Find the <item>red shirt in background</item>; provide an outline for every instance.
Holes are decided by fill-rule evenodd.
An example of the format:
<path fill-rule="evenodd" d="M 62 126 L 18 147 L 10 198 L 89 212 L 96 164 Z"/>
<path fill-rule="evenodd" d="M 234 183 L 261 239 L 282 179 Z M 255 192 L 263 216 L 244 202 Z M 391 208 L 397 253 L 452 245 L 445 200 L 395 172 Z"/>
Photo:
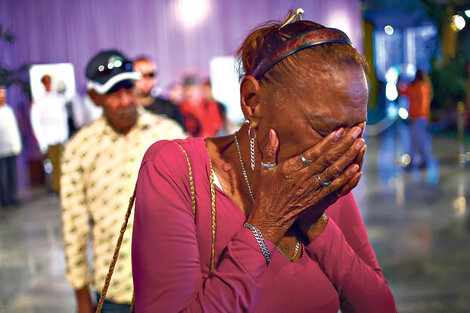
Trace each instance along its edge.
<path fill-rule="evenodd" d="M 185 129 L 195 137 L 214 137 L 218 131 L 223 127 L 223 123 L 217 104 L 215 101 L 206 100 L 202 97 L 195 100 L 183 100 L 180 105 L 180 110 L 183 117 Z"/>

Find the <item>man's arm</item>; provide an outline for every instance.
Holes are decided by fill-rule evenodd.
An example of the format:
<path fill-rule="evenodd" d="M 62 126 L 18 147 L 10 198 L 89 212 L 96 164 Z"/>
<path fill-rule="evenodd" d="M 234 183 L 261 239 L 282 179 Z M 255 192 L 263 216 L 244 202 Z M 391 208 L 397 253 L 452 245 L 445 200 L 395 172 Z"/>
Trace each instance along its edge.
<path fill-rule="evenodd" d="M 38 143 L 39 149 L 42 154 L 46 154 L 48 146 L 44 135 L 43 127 L 40 114 L 38 107 L 38 103 L 37 102 L 33 102 L 31 109 L 30 118 L 31 125 L 33 130 L 33 133 Z"/>
<path fill-rule="evenodd" d="M 87 248 L 90 229 L 89 222 L 89 216 L 86 198 L 86 188 L 83 177 L 84 171 L 80 154 L 76 149 L 72 141 L 66 148 L 63 157 L 61 167 L 62 171 L 61 182 L 61 194 L 62 216 L 64 248 L 66 260 L 66 277 L 75 290 L 78 308 L 78 313 L 87 312 L 93 312 L 92 303 L 88 287 L 89 281 L 87 259 Z"/>
<path fill-rule="evenodd" d="M 78 313 L 89 313 L 94 312 L 94 307 L 90 296 L 90 292 L 88 287 L 84 287 L 80 289 L 76 289 L 75 291 L 77 302 L 78 307 L 77 310 Z"/>

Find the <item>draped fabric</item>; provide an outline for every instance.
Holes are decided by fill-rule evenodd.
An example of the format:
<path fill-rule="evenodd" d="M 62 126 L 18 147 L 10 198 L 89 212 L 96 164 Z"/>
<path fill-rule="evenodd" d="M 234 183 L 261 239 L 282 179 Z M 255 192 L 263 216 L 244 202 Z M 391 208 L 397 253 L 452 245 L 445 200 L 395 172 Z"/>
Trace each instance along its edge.
<path fill-rule="evenodd" d="M 283 18 L 288 10 L 302 7 L 305 11 L 304 18 L 313 20 L 327 26 L 340 28 L 350 36 L 355 47 L 362 49 L 362 34 L 360 4 L 360 0 L 300 0 L 296 1 L 274 0 L 240 0 L 236 1 L 224 0 L 81 0 L 77 1 L 65 0 L 1 0 L 0 5 L 0 24 L 4 30 L 10 29 L 16 38 L 13 44 L 0 41 L 0 59 L 4 67 L 14 68 L 24 64 L 71 62 L 74 66 L 78 93 L 85 92 L 84 68 L 91 56 L 101 49 L 116 48 L 122 51 L 131 58 L 146 54 L 158 62 L 160 77 L 160 87 L 164 89 L 173 81 L 179 81 L 184 74 L 189 73 L 202 77 L 209 76 L 209 60 L 216 56 L 232 55 L 237 49 L 246 35 L 253 27 L 266 20 Z M 10 88 L 8 100 L 13 107 L 25 99 L 18 88 Z"/>
<path fill-rule="evenodd" d="M 83 96 L 85 92 L 85 67 L 91 56 L 103 49 L 117 48 L 131 58 L 145 55 L 155 59 L 158 64 L 160 77 L 159 87 L 165 90 L 170 83 L 181 80 L 183 74 L 194 74 L 200 77 L 209 77 L 209 63 L 212 57 L 233 55 L 249 31 L 262 22 L 272 19 L 282 19 L 289 9 L 303 8 L 306 12 L 303 17 L 328 26 L 339 28 L 347 33 L 356 48 L 362 51 L 362 34 L 360 0 L 163 0 L 0 0 L 0 24 L 3 31 L 10 30 L 15 36 L 14 42 L 10 43 L 0 40 L 0 59 L 2 66 L 11 69 L 41 63 L 73 63 L 77 92 Z M 23 139 L 23 155 L 28 159 L 40 159 L 39 151 L 32 135 L 29 119 L 30 97 L 15 84 L 8 89 L 7 102 L 13 107 L 18 117 Z M 28 73 L 23 73 L 23 79 L 28 80 Z"/>

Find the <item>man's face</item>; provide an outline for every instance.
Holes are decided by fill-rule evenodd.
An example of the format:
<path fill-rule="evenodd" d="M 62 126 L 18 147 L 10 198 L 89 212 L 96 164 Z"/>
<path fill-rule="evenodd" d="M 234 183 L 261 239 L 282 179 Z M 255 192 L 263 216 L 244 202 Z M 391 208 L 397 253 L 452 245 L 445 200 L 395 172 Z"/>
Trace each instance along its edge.
<path fill-rule="evenodd" d="M 191 85 L 187 86 L 184 86 L 183 89 L 183 98 L 186 100 L 193 101 L 199 97 L 200 93 L 200 89 L 198 85 Z"/>
<path fill-rule="evenodd" d="M 211 99 L 212 97 L 212 90 L 210 85 L 208 84 L 202 84 L 200 89 L 202 94 L 205 99 Z"/>
<path fill-rule="evenodd" d="M 175 104 L 179 104 L 181 101 L 183 97 L 183 89 L 181 85 L 177 84 L 176 84 L 172 86 L 169 93 L 169 97 L 172 103 L 173 102 Z"/>
<path fill-rule="evenodd" d="M 134 63 L 134 70 L 139 72 L 142 74 L 142 78 L 136 81 L 135 83 L 137 90 L 138 94 L 144 96 L 149 96 L 157 81 L 156 76 L 155 70 L 155 66 L 152 62 L 148 61 L 139 61 Z"/>
<path fill-rule="evenodd" d="M 5 104 L 6 100 L 6 88 L 5 90 L 4 86 L 0 86 L 0 106 L 3 106 Z"/>
<path fill-rule="evenodd" d="M 137 120 L 136 94 L 134 88 L 120 88 L 120 89 L 112 93 L 101 95 L 94 93 L 90 93 L 91 97 L 97 105 L 102 107 L 105 116 L 108 122 L 117 133 L 125 134 L 136 124 Z"/>
<path fill-rule="evenodd" d="M 49 76 L 45 76 L 42 80 L 43 81 L 41 81 L 44 86 L 45 90 L 48 92 L 52 91 L 51 90 L 51 78 Z"/>

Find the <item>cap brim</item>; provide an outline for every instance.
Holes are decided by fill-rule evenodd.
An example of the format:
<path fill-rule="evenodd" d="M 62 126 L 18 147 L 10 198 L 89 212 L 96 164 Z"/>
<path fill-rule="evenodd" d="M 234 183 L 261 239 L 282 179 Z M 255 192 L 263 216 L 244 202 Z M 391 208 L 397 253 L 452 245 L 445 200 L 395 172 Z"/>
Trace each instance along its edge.
<path fill-rule="evenodd" d="M 87 90 L 92 90 L 99 94 L 104 94 L 108 92 L 113 86 L 122 81 L 127 80 L 137 80 L 141 78 L 142 77 L 141 73 L 137 72 L 124 72 L 118 74 L 114 76 L 110 79 L 104 84 L 100 84 L 94 81 L 90 80 L 87 81 Z"/>

